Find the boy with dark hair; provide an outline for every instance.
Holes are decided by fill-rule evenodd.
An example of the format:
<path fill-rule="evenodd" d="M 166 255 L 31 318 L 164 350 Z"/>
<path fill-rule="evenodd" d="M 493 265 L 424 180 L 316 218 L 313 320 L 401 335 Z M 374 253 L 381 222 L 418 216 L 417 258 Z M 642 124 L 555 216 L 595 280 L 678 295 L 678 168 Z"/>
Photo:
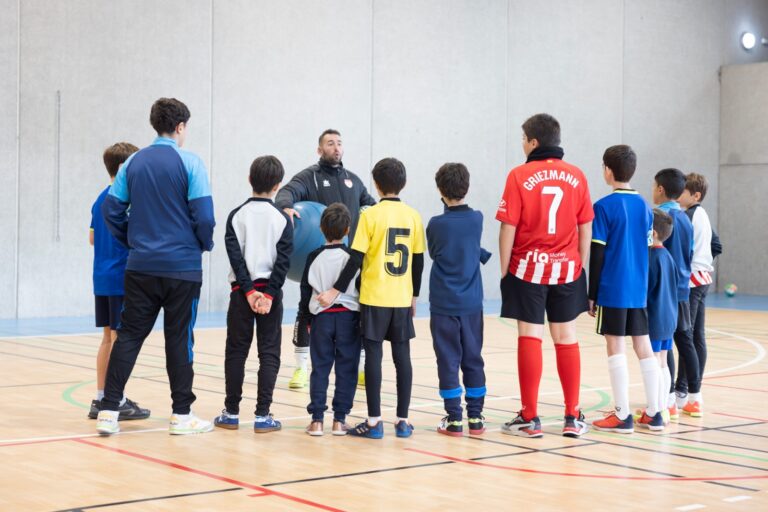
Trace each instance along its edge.
<path fill-rule="evenodd" d="M 101 401 L 104 396 L 104 388 L 108 363 L 119 325 L 124 293 L 124 275 L 129 250 L 119 243 L 108 230 L 101 213 L 101 207 L 110 190 L 111 184 L 99 195 L 91 209 L 90 243 L 94 248 L 93 275 L 93 286 L 95 298 L 95 315 L 96 327 L 103 327 L 103 333 L 96 360 L 97 386 L 97 396 L 91 403 L 88 415 L 89 419 L 96 419 L 101 408 Z M 121 142 L 106 148 L 103 154 L 103 160 L 112 184 L 120 166 L 139 148 L 127 142 Z M 139 407 L 136 403 L 124 396 L 118 406 L 119 420 L 143 419 L 149 417 L 150 411 Z"/>
<path fill-rule="evenodd" d="M 662 430 L 664 425 L 659 402 L 660 368 L 651 348 L 647 308 L 649 247 L 652 243 L 653 215 L 645 201 L 629 183 L 635 171 L 637 159 L 633 149 L 625 144 L 607 148 L 603 156 L 603 178 L 614 191 L 595 203 L 589 278 L 590 315 L 597 318 L 597 333 L 606 337 L 609 373 L 616 409 L 604 418 L 591 423 L 599 430 L 626 433 L 634 433 L 634 423 L 629 404 L 629 374 L 625 352 L 625 336 L 631 336 L 634 350 L 639 360 L 647 402 L 646 413 L 641 417 L 640 424 L 653 430 Z"/>
<path fill-rule="evenodd" d="M 321 306 L 316 298 L 319 294 L 333 286 L 350 257 L 350 250 L 343 242 L 343 238 L 348 234 L 351 220 L 348 208 L 343 203 L 331 203 L 321 215 L 320 226 L 327 243 L 308 255 L 301 283 L 301 300 L 299 306 L 299 314 L 311 328 L 310 334 L 312 370 L 310 377 L 310 403 L 306 409 L 313 417 L 305 432 L 312 436 L 323 436 L 323 415 L 327 409 L 326 400 L 331 368 L 335 367 L 335 390 L 332 404 L 334 415 L 332 434 L 338 436 L 347 434 L 346 416 L 351 412 L 357 383 L 357 368 L 361 346 L 359 327 L 359 293 L 354 281 L 350 283 L 345 291 L 339 295 L 334 304 L 328 307 Z"/>
<path fill-rule="evenodd" d="M 658 172 L 654 178 L 653 197 L 654 203 L 673 218 L 673 233 L 664 243 L 676 263 L 678 279 L 677 284 L 678 322 L 674 337 L 675 344 L 680 358 L 679 365 L 684 366 L 688 390 L 692 397 L 687 397 L 680 393 L 675 407 L 670 409 L 671 417 L 676 418 L 678 408 L 688 407 L 688 413 L 693 416 L 701 416 L 700 397 L 701 376 L 698 357 L 694 346 L 690 304 L 689 305 L 690 292 L 691 266 L 694 246 L 693 227 L 690 220 L 681 209 L 677 201 L 685 189 L 686 177 L 679 169 L 667 168 Z M 668 364 L 672 381 L 674 381 L 674 355 L 671 350 L 668 354 Z M 686 398 L 694 398 L 694 402 L 688 405 Z M 669 403 L 674 399 L 670 388 Z"/>
<path fill-rule="evenodd" d="M 255 159 L 251 165 L 249 179 L 253 192 L 252 197 L 229 214 L 226 227 L 225 244 L 231 267 L 229 275 L 231 290 L 227 321 L 227 333 L 225 355 L 225 384 L 226 388 L 225 409 L 213 420 L 216 426 L 227 429 L 237 429 L 239 425 L 239 412 L 246 360 L 254 337 L 254 320 L 256 324 L 256 337 L 259 362 L 257 400 L 253 429 L 257 434 L 281 430 L 281 423 L 274 418 L 270 411 L 275 384 L 280 365 L 283 306 L 282 301 L 282 289 L 288 270 L 293 244 L 293 227 L 287 215 L 270 200 L 276 193 L 284 176 L 284 168 L 275 156 L 263 156 Z"/>
<path fill-rule="evenodd" d="M 345 290 L 362 265 L 360 296 L 361 312 L 361 328 L 366 355 L 365 370 L 365 383 L 369 418 L 349 431 L 349 435 L 378 439 L 382 439 L 384 431 L 381 416 L 381 380 L 382 344 L 385 339 L 391 342 L 392 356 L 396 371 L 397 395 L 397 420 L 395 427 L 397 437 L 410 437 L 414 427 L 407 421 L 412 383 L 412 369 L 410 357 L 410 341 L 415 335 L 413 320 L 416 302 L 420 290 L 425 242 L 422 221 L 417 211 L 401 202 L 398 195 L 406 183 L 406 169 L 398 159 L 386 158 L 379 161 L 372 170 L 373 179 L 381 199 L 380 203 L 363 211 L 351 247 L 351 256 L 335 285 L 317 297 L 321 306 L 328 307 L 336 302 L 341 290 Z"/>
<path fill-rule="evenodd" d="M 564 395 L 565 411 L 562 435 L 569 437 L 580 437 L 588 428 L 579 406 L 580 370 L 580 352 L 576 334 L 576 318 L 587 309 L 586 277 L 581 267 L 588 256 L 593 214 L 586 177 L 579 168 L 564 161 L 564 152 L 560 145 L 560 126 L 556 119 L 547 114 L 538 114 L 524 121 L 522 147 L 527 158 L 526 163 L 511 170 L 507 177 L 505 188 L 496 216 L 501 223 L 499 241 L 501 271 L 502 317 L 516 319 L 518 330 L 518 371 L 522 408 L 516 417 L 502 426 L 502 433 L 532 438 L 541 437 L 543 433 L 537 411 L 538 392 L 543 370 L 542 342 L 544 331 L 545 312 L 555 347 L 558 371 Z"/>
<path fill-rule="evenodd" d="M 465 165 L 460 163 L 446 163 L 436 172 L 435 179 L 444 207 L 444 213 L 431 218 L 426 229 L 428 250 L 433 263 L 430 275 L 430 328 L 437 360 L 440 395 L 444 401 L 447 416 L 443 418 L 437 429 L 438 433 L 453 436 L 463 436 L 461 399 L 462 389 L 459 379 L 459 367 L 462 371 L 470 435 L 481 435 L 485 430 L 482 412 L 486 392 L 484 366 L 481 354 L 483 342 L 483 291 L 480 263 L 485 264 L 492 255 L 480 246 L 484 215 L 463 203 L 469 187 L 470 175 Z"/>
<path fill-rule="evenodd" d="M 124 389 L 144 341 L 151 331 L 161 308 L 164 312 L 166 364 L 173 406 L 168 433 L 175 435 L 202 433 L 214 429 L 212 424 L 192 414 L 191 405 L 196 398 L 192 390 L 194 377 L 193 362 L 194 329 L 202 279 L 202 252 L 213 249 L 214 211 L 206 167 L 198 156 L 183 149 L 190 113 L 186 106 L 177 99 L 161 98 L 152 105 L 150 120 L 158 135 L 151 145 L 131 155 L 119 170 L 101 209 L 108 227 L 117 240 L 129 249 L 125 278 L 125 295 L 118 336 L 110 357 L 101 410 L 98 415 L 96 428 L 99 433 L 107 435 L 119 432 L 118 409 Z"/>
<path fill-rule="evenodd" d="M 668 391 L 671 383 L 671 376 L 667 367 L 667 352 L 672 350 L 673 338 L 677 323 L 677 271 L 674 260 L 662 243 L 672 234 L 673 224 L 671 216 L 656 207 L 653 211 L 653 242 L 649 256 L 649 272 L 647 306 L 649 325 L 649 335 L 653 352 L 660 364 L 659 405 L 665 425 L 669 422 L 671 412 L 666 408 Z M 635 420 L 653 430 L 661 430 L 652 421 L 646 410 L 640 411 Z"/>
<path fill-rule="evenodd" d="M 689 299 L 694 346 L 698 357 L 700 374 L 703 379 L 707 355 L 705 329 L 706 296 L 712 282 L 713 260 L 722 250 L 719 238 L 712 228 L 708 215 L 701 205 L 707 193 L 708 185 L 706 178 L 699 173 L 689 173 L 686 177 L 685 189 L 677 201 L 691 221 L 693 228 L 694 251 L 691 263 L 690 294 Z M 703 400 L 700 389 L 698 396 L 687 397 L 688 391 L 685 364 L 680 363 L 674 391 L 681 396 L 683 412 L 692 416 L 701 415 Z"/>

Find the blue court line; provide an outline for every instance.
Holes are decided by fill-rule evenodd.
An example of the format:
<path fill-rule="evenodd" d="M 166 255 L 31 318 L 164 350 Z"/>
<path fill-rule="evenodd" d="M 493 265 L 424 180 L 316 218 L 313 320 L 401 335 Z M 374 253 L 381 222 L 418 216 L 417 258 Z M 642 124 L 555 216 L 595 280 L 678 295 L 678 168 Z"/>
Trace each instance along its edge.
<path fill-rule="evenodd" d="M 33 318 L 23 319 L 0 319 L 0 337 L 21 336 L 36 336 L 92 333 L 96 336 L 100 335 L 102 329 L 94 327 L 94 316 Z M 738 294 L 732 298 L 720 293 L 708 295 L 707 300 L 707 307 L 751 311 L 768 311 L 768 296 L 762 296 Z M 200 312 L 197 317 L 196 328 L 221 328 L 226 326 L 226 312 Z M 483 301 L 484 314 L 494 316 L 500 313 L 501 300 L 496 299 Z M 429 318 L 429 305 L 426 301 L 417 305 L 417 318 Z M 292 324 L 296 314 L 296 308 L 285 308 L 284 313 L 284 323 Z M 162 331 L 163 319 L 161 314 L 154 328 Z"/>

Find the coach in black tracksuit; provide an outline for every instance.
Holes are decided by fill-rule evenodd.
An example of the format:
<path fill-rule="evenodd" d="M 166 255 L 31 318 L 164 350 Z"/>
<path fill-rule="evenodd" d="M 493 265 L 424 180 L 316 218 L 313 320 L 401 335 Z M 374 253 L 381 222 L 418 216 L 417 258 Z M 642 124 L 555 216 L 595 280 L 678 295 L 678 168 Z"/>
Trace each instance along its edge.
<path fill-rule="evenodd" d="M 343 150 L 340 132 L 329 128 L 320 135 L 318 150 L 320 158 L 318 163 L 307 168 L 295 175 L 276 195 L 275 204 L 286 212 L 291 218 L 298 213 L 292 208 L 295 203 L 301 201 L 314 201 L 327 206 L 335 202 L 343 203 L 350 210 L 351 218 L 349 241 L 351 245 L 359 218 L 361 207 L 371 206 L 377 203 L 368 192 L 364 184 L 358 176 L 344 167 L 342 162 Z M 303 388 L 307 382 L 307 364 L 309 348 L 309 339 L 306 323 L 301 317 L 297 317 L 294 332 L 293 341 L 295 348 L 296 370 L 289 384 L 290 388 Z"/>

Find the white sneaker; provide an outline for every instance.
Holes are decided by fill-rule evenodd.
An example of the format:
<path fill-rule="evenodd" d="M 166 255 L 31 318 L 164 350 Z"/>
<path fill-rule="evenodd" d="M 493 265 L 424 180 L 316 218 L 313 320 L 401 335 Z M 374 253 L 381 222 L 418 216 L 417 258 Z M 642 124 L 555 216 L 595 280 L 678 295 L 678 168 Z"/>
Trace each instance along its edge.
<path fill-rule="evenodd" d="M 120 430 L 118 422 L 119 415 L 119 411 L 102 410 L 97 414 L 96 430 L 99 434 L 106 435 L 117 434 Z"/>
<path fill-rule="evenodd" d="M 178 414 L 172 414 L 170 418 L 169 434 L 174 435 L 181 435 L 202 433 L 211 432 L 214 428 L 213 423 L 197 417 L 192 413 L 186 415 Z"/>

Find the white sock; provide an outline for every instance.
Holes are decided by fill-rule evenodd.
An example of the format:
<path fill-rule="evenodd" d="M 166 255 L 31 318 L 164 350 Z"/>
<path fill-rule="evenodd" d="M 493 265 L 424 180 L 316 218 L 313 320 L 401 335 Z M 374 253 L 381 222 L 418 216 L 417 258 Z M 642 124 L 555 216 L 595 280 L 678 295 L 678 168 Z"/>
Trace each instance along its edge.
<path fill-rule="evenodd" d="M 296 368 L 300 368 L 306 371 L 308 363 L 309 353 L 309 347 L 295 347 L 294 355 Z"/>
<path fill-rule="evenodd" d="M 369 417 L 368 420 L 368 424 L 371 426 L 375 426 L 381 419 L 381 417 Z"/>
<path fill-rule="evenodd" d="M 122 407 L 126 402 L 126 398 L 124 395 L 119 403 L 119 406 Z"/>
<path fill-rule="evenodd" d="M 361 349 L 358 369 L 358 373 L 364 373 L 365 364 L 365 360 L 366 358 L 364 349 Z"/>
<path fill-rule="evenodd" d="M 682 408 L 688 401 L 688 392 L 684 393 L 676 391 L 675 390 L 676 402 L 678 408 Z"/>
<path fill-rule="evenodd" d="M 660 366 L 658 360 L 653 356 L 639 361 L 644 385 L 647 403 L 647 414 L 652 417 L 660 411 L 659 400 L 659 393 L 660 377 L 659 379 Z"/>
<path fill-rule="evenodd" d="M 403 418 L 397 417 L 397 423 L 399 423 L 401 421 L 406 421 L 404 422 L 408 423 L 408 418 Z"/>
<path fill-rule="evenodd" d="M 628 393 L 629 377 L 626 356 L 625 354 L 616 354 L 608 358 L 609 373 L 617 417 L 622 420 L 626 419 L 630 413 Z"/>
<path fill-rule="evenodd" d="M 102 400 L 104 397 L 104 391 L 102 388 L 101 390 L 97 390 L 96 400 Z"/>
<path fill-rule="evenodd" d="M 670 387 L 671 383 L 671 377 L 667 368 L 661 368 L 661 381 L 659 393 L 660 401 L 659 400 L 660 407 L 665 407 L 667 408 L 674 404 L 674 394 L 670 394 L 668 391 Z"/>
<path fill-rule="evenodd" d="M 697 392 L 699 393 L 689 393 L 688 398 L 688 402 L 691 403 L 698 402 L 700 406 L 701 405 L 703 404 L 703 400 L 701 392 Z"/>

